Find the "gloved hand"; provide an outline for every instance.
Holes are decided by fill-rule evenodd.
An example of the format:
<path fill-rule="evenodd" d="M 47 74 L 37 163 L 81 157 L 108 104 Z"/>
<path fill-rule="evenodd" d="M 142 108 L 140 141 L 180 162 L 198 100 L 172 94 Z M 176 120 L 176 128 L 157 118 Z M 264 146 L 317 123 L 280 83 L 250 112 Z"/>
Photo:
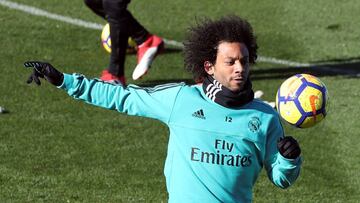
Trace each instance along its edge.
<path fill-rule="evenodd" d="M 35 61 L 28 61 L 24 63 L 24 66 L 28 68 L 33 68 L 33 72 L 28 79 L 27 82 L 29 84 L 33 81 L 38 85 L 42 84 L 41 83 L 39 78 L 44 78 L 52 84 L 58 86 L 59 86 L 63 83 L 64 75 L 53 67 L 51 64 L 45 62 Z"/>
<path fill-rule="evenodd" d="M 300 147 L 298 143 L 293 137 L 289 136 L 286 136 L 282 138 L 281 137 L 277 144 L 278 149 L 281 155 L 286 158 L 291 159 L 295 159 L 300 156 L 301 151 Z"/>

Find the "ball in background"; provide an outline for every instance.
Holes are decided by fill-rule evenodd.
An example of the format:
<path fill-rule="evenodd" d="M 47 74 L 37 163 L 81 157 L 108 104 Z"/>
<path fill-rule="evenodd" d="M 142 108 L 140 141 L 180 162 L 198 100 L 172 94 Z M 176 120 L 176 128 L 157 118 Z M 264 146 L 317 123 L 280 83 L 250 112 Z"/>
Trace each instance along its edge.
<path fill-rule="evenodd" d="M 110 31 L 110 27 L 108 23 L 106 24 L 105 24 L 102 30 L 101 37 L 101 42 L 105 50 L 109 53 L 111 53 L 111 42 Z M 137 47 L 137 45 L 135 41 L 130 37 L 129 36 L 128 42 L 127 53 L 136 53 Z"/>
<path fill-rule="evenodd" d="M 327 88 L 323 82 L 318 78 L 312 75 L 308 74 L 297 74 L 287 79 L 283 82 L 278 90 L 276 98 L 276 108 L 281 118 L 290 124 L 299 128 L 308 128 L 313 126 L 320 122 L 324 119 L 327 114 L 328 94 Z"/>

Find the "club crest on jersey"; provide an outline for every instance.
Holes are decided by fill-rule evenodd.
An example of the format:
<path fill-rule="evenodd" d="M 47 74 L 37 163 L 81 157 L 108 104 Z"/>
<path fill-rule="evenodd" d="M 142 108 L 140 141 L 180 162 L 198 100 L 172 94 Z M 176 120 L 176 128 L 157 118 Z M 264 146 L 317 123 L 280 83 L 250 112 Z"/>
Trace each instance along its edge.
<path fill-rule="evenodd" d="M 260 119 L 257 117 L 252 117 L 249 122 L 248 124 L 248 128 L 251 132 L 255 133 L 259 132 L 261 124 Z"/>

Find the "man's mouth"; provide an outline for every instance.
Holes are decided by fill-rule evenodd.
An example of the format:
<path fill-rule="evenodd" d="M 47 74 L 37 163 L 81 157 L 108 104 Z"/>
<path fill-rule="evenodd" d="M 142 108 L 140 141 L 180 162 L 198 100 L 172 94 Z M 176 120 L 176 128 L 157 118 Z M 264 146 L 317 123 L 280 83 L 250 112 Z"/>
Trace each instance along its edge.
<path fill-rule="evenodd" d="M 242 77 L 237 77 L 233 79 L 236 81 L 240 81 L 238 82 L 243 81 L 244 81 L 244 78 Z"/>

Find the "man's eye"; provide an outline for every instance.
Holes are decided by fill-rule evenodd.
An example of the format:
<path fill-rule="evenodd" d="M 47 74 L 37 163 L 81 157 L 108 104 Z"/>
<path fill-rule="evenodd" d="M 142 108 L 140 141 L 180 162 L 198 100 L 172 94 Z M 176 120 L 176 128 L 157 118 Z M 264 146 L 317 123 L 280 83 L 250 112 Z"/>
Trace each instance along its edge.
<path fill-rule="evenodd" d="M 225 63 L 228 65 L 233 65 L 234 63 L 234 61 L 226 61 Z"/>

